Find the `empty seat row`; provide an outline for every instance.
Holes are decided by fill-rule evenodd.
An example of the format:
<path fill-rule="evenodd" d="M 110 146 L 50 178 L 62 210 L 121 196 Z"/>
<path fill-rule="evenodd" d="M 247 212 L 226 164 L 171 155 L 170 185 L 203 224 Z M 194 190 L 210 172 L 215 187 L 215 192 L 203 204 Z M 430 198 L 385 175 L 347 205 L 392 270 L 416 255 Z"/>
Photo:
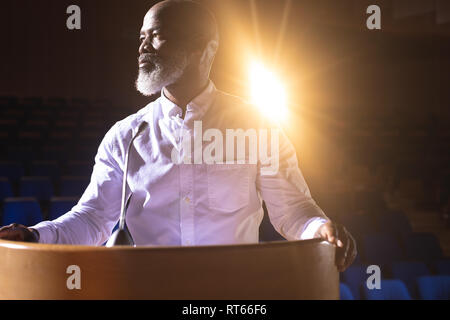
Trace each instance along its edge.
<path fill-rule="evenodd" d="M 401 261 L 395 262 L 389 265 L 380 266 L 381 278 L 385 280 L 390 279 L 397 279 L 403 282 L 412 298 L 419 298 L 420 296 L 417 286 L 417 279 L 424 276 L 441 275 L 445 275 L 450 276 L 450 259 L 442 259 L 429 264 L 418 261 Z M 361 292 L 361 287 L 367 287 L 366 283 L 368 278 L 372 273 L 367 271 L 368 265 L 353 265 L 341 274 L 341 282 L 346 284 L 349 288 L 354 298 L 359 299 L 362 297 Z"/>
<path fill-rule="evenodd" d="M 422 276 L 415 279 L 418 294 L 417 297 L 413 297 L 404 282 L 399 279 L 384 279 L 380 281 L 380 288 L 369 289 L 367 285 L 361 285 L 361 294 L 360 298 L 367 300 L 409 300 L 413 299 L 430 300 L 450 300 L 450 276 Z M 341 300 L 352 300 L 357 299 L 348 285 L 344 283 L 340 283 L 340 294 Z"/>
<path fill-rule="evenodd" d="M 56 195 L 63 196 L 80 196 L 86 188 L 89 182 L 89 177 L 66 176 L 60 178 L 57 191 L 49 177 L 21 177 L 17 195 L 23 197 L 34 197 L 41 201 L 48 201 L 52 197 Z M 6 198 L 15 196 L 13 189 L 8 179 L 4 177 L 0 177 L 0 202 Z"/>
<path fill-rule="evenodd" d="M 13 223 L 17 223 L 29 226 L 34 225 L 44 220 L 44 218 L 51 220 L 55 219 L 69 211 L 75 206 L 78 201 L 78 197 L 54 197 L 50 199 L 50 202 L 48 212 L 45 216 L 39 203 L 36 198 L 28 197 L 21 197 L 17 198 L 8 198 L 4 200 L 1 218 L 1 227 Z"/>
<path fill-rule="evenodd" d="M 92 161 L 94 158 L 100 142 L 96 140 L 75 141 L 68 139 L 61 139 L 61 140 L 49 147 L 46 146 L 37 141 L 28 145 L 20 145 L 7 146 L 3 143 L 3 148 L 0 152 L 0 161 L 4 162 L 7 161 L 26 162 L 24 163 L 35 161 L 62 161 L 66 162 L 74 160 L 77 161 Z M 10 141 L 6 142 L 9 145 Z M 46 141 L 47 144 L 50 141 Z"/>
<path fill-rule="evenodd" d="M 8 161 L 6 162 L 0 162 L 0 176 L 7 177 L 13 182 L 18 182 L 21 177 L 28 176 L 47 176 L 53 178 L 58 178 L 62 175 L 71 176 L 90 176 L 93 166 L 92 162 L 82 161 L 70 161 L 64 166 L 60 165 L 57 161 L 32 161 L 27 167 L 19 162 L 14 162 Z"/>

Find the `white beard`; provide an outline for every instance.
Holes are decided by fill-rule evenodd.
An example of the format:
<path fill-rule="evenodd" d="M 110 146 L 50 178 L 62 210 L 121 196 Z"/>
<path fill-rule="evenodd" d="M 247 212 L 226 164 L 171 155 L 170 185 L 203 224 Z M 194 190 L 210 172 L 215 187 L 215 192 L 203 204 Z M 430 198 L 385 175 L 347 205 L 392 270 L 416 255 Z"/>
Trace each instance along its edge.
<path fill-rule="evenodd" d="M 162 90 L 162 88 L 175 82 L 183 75 L 188 64 L 188 59 L 184 53 L 180 53 L 166 61 L 159 59 L 155 59 L 154 63 L 154 67 L 150 72 L 143 68 L 139 68 L 138 76 L 135 83 L 136 88 L 142 95 L 149 96 L 155 94 Z"/>

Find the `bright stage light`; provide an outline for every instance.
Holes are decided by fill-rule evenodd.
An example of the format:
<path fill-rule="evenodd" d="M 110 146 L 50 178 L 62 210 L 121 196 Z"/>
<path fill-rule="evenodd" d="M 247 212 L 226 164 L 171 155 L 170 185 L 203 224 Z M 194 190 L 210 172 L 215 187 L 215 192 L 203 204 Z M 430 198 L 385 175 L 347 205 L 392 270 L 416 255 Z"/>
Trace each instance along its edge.
<path fill-rule="evenodd" d="M 250 68 L 250 93 L 251 102 L 258 107 L 259 110 L 267 117 L 278 122 L 286 121 L 287 116 L 287 104 L 286 93 L 282 84 L 276 76 L 260 64 L 253 61 Z"/>

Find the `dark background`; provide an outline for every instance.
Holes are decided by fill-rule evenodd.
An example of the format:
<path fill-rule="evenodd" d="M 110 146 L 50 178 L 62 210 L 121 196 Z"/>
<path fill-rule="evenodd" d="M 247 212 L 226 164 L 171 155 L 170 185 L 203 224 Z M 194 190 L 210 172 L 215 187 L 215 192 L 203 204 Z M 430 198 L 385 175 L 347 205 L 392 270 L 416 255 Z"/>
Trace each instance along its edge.
<path fill-rule="evenodd" d="M 416 159 L 419 165 L 425 166 L 447 147 L 441 145 L 430 151 L 429 130 L 448 127 L 450 94 L 450 8 L 448 1 L 412 1 L 394 0 L 380 1 L 322 0 L 318 1 L 242 0 L 203 0 L 216 15 L 220 28 L 221 42 L 211 76 L 218 88 L 246 98 L 248 90 L 247 72 L 250 59 L 255 56 L 272 68 L 284 81 L 288 91 L 291 115 L 285 129 L 297 148 L 301 167 L 314 194 L 328 189 L 337 172 L 360 162 L 375 170 L 377 166 L 407 154 Z M 149 102 L 148 98 L 139 95 L 134 88 L 137 66 L 138 35 L 144 15 L 155 1 L 91 0 L 87 1 L 35 0 L 2 1 L 0 94 L 20 97 L 61 97 L 65 99 L 84 98 L 90 101 L 108 101 L 114 106 L 134 112 Z M 382 30 L 367 30 L 366 25 L 366 7 L 374 3 L 381 7 Z M 73 3 L 81 7 L 81 30 L 67 30 L 66 25 L 66 8 Z M 412 129 L 422 144 L 410 146 L 411 137 L 402 135 L 404 128 Z"/>

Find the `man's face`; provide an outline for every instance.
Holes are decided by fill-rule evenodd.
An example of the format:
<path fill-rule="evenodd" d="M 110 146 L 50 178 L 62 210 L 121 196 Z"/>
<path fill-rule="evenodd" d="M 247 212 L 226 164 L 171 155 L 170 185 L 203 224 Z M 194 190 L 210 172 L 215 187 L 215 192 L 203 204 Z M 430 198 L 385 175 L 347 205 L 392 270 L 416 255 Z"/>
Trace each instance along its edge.
<path fill-rule="evenodd" d="M 151 95 L 160 91 L 163 87 L 177 82 L 184 74 L 189 64 L 189 55 L 179 29 L 169 16 L 161 14 L 157 7 L 154 7 L 149 10 L 144 19 L 140 34 L 139 59 L 139 73 L 136 82 L 136 87 L 138 91 L 145 95 Z"/>

